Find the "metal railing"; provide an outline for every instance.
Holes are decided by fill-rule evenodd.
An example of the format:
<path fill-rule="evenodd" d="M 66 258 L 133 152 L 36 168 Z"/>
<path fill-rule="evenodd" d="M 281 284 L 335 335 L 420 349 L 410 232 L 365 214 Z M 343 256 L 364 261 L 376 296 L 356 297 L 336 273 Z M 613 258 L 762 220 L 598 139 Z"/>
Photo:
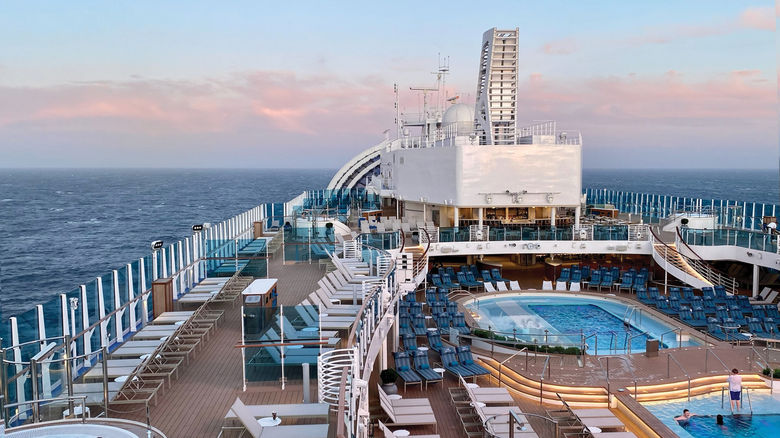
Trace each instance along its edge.
<path fill-rule="evenodd" d="M 670 367 L 671 361 L 675 362 L 675 363 L 684 374 L 687 380 L 687 392 L 688 402 L 690 402 L 691 392 L 691 378 L 690 376 L 677 359 L 673 357 L 673 355 L 670 351 L 667 355 L 667 378 L 671 378 Z"/>
<path fill-rule="evenodd" d="M 738 292 L 739 284 L 735 279 L 719 271 L 706 261 L 693 250 L 682 236 L 680 228 L 676 227 L 676 242 L 683 245 L 695 257 L 690 257 L 680 254 L 692 267 L 710 282 L 715 285 L 723 285 L 729 293 L 735 294 Z"/>
<path fill-rule="evenodd" d="M 708 358 L 710 354 L 714 356 L 721 364 L 726 372 L 729 373 L 731 372 L 724 362 L 715 352 L 711 350 L 707 344 L 705 344 L 705 352 L 704 373 L 708 372 Z"/>
<path fill-rule="evenodd" d="M 634 385 L 634 399 L 637 399 L 637 394 L 638 380 L 628 359 L 622 356 L 603 356 L 597 358 L 599 365 L 603 369 L 605 369 L 605 373 L 607 385 L 607 390 L 608 394 L 611 394 L 611 384 L 610 373 L 609 360 L 610 358 L 617 359 L 621 360 L 626 363 L 627 367 L 626 367 L 631 373 L 632 381 Z M 602 364 L 602 359 L 606 359 L 606 369 Z"/>
<path fill-rule="evenodd" d="M 547 356 L 539 377 L 540 391 L 539 402 L 541 406 L 543 403 L 543 396 L 544 374 L 546 370 L 548 373 L 548 379 L 552 378 L 551 377 L 550 356 Z"/>
<path fill-rule="evenodd" d="M 763 369 L 769 369 L 770 374 L 768 377 L 770 381 L 770 394 L 773 394 L 773 386 L 774 380 L 773 372 L 774 370 L 767 359 L 760 354 L 755 348 L 756 347 L 751 346 L 751 364 L 756 362 L 754 355 L 764 363 L 758 362 L 759 367 Z"/>
<path fill-rule="evenodd" d="M 528 369 L 528 348 L 524 347 L 507 358 L 499 363 L 498 370 L 498 385 L 500 388 L 502 381 L 501 383 L 502 377 L 502 368 L 505 363 L 515 357 L 521 353 L 525 352 L 526 353 L 524 370 L 527 371 Z"/>
<path fill-rule="evenodd" d="M 662 346 L 663 344 L 663 340 L 665 336 L 671 333 L 671 334 L 675 334 L 675 332 L 678 336 L 678 342 L 677 349 L 681 348 L 682 342 L 682 328 L 678 327 L 678 328 L 671 329 L 664 332 L 659 336 L 659 342 Z"/>

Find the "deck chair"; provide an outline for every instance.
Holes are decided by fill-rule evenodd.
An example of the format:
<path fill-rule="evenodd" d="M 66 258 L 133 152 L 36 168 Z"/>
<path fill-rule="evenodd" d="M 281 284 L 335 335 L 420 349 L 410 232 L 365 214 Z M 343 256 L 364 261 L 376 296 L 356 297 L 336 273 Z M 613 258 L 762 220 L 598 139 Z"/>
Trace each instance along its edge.
<path fill-rule="evenodd" d="M 771 291 L 771 288 L 767 287 L 764 287 L 760 293 L 758 295 L 760 299 L 759 301 L 765 301 Z"/>
<path fill-rule="evenodd" d="M 378 426 L 382 433 L 384 438 L 395 438 L 398 436 L 379 420 L 378 419 Z M 427 435 L 409 435 L 410 437 L 421 438 L 440 438 L 440 435 L 436 434 L 429 434 Z"/>
<path fill-rule="evenodd" d="M 497 290 L 503 292 L 510 290 L 507 287 L 506 283 L 503 281 L 497 281 L 496 284 Z"/>
<path fill-rule="evenodd" d="M 251 413 L 246 405 L 237 398 L 231 409 L 248 433 L 254 438 L 295 438 L 303 436 L 310 438 L 327 438 L 329 425 L 325 424 L 305 425 L 278 426 L 266 428 L 262 427 Z"/>
<path fill-rule="evenodd" d="M 498 291 L 494 288 L 492 283 L 490 282 L 484 282 L 484 289 L 486 293 L 493 293 Z"/>
<path fill-rule="evenodd" d="M 520 291 L 521 289 L 519 284 L 518 281 L 510 281 L 509 285 L 509 289 L 513 291 Z"/>
<path fill-rule="evenodd" d="M 551 281 L 543 281 L 542 290 L 553 290 L 553 286 Z"/>
<path fill-rule="evenodd" d="M 556 284 L 555 290 L 558 291 L 567 291 L 566 282 L 562 281 L 557 281 Z"/>
<path fill-rule="evenodd" d="M 581 283 L 572 283 L 571 282 L 569 291 L 572 292 L 577 292 L 581 291 L 580 284 Z"/>
<path fill-rule="evenodd" d="M 424 398 L 418 399 L 401 399 L 406 404 L 402 405 L 394 404 L 381 387 L 377 384 L 379 394 L 380 404 L 392 423 L 387 423 L 393 426 L 432 425 L 437 429 L 437 422 L 435 417 L 429 400 Z"/>

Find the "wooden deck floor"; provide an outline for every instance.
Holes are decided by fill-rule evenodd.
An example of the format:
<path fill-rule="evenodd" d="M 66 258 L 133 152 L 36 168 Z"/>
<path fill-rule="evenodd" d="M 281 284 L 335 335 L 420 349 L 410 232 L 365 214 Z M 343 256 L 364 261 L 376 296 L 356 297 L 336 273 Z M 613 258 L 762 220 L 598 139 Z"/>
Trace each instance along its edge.
<path fill-rule="evenodd" d="M 249 386 L 246 392 L 242 392 L 242 370 L 241 351 L 234 346 L 241 341 L 241 307 L 237 302 L 235 306 L 224 305 L 225 315 L 218 328 L 205 344 L 202 350 L 197 351 L 189 365 L 182 365 L 178 380 L 174 380 L 171 388 L 164 391 L 157 399 L 157 405 L 150 408 L 151 424 L 159 429 L 170 438 L 215 437 L 219 434 L 223 419 L 237 396 L 247 404 L 267 404 L 300 403 L 303 398 L 303 390 L 300 384 L 288 384 L 283 392 L 278 383 L 258 386 Z M 313 290 L 322 273 L 316 265 L 283 265 L 280 257 L 270 261 L 270 276 L 278 279 L 279 303 L 285 305 L 297 304 Z M 138 406 L 119 406 L 115 408 L 125 412 L 112 412 L 112 416 L 146 422 L 145 408 Z M 311 390 L 312 397 L 316 399 L 316 381 Z"/>

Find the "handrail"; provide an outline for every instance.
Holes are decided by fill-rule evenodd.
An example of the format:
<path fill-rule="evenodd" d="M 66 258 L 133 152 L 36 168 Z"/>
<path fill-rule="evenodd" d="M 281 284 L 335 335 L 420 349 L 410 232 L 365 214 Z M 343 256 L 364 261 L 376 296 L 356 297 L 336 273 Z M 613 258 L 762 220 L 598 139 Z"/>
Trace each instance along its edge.
<path fill-rule="evenodd" d="M 422 228 L 418 228 L 418 232 L 422 231 L 425 233 L 427 245 L 424 251 L 421 255 L 418 261 L 414 264 L 413 275 L 415 277 L 421 272 L 423 267 L 427 264 L 427 255 L 430 248 L 431 242 L 430 235 L 424 227 Z"/>
<path fill-rule="evenodd" d="M 551 370 L 552 369 L 548 368 L 550 360 L 550 356 L 548 355 L 546 359 L 539 377 L 540 391 L 539 402 L 541 406 L 543 403 L 543 396 L 544 374 L 545 370 L 548 370 L 548 379 L 551 378 Z"/>
<path fill-rule="evenodd" d="M 86 403 L 87 395 L 72 395 L 68 396 L 53 398 L 28 400 L 10 404 L 6 404 L 2 407 L 5 409 L 28 405 L 32 405 L 34 414 L 33 417 L 33 423 L 41 422 L 38 414 L 37 414 L 40 408 L 40 404 L 46 402 L 67 401 L 69 404 L 77 400 L 81 399 L 82 417 L 82 423 L 85 423 L 86 419 Z M 3 411 L 3 417 L 7 419 L 8 418 Z"/>
<path fill-rule="evenodd" d="M 724 368 L 724 370 L 728 373 L 730 373 L 730 371 L 726 365 L 723 361 L 715 352 L 710 350 L 706 345 L 705 347 L 705 372 L 708 372 L 708 355 L 711 354 L 719 361 Z"/>
<path fill-rule="evenodd" d="M 660 335 L 659 340 L 660 344 L 663 345 L 663 340 L 664 336 L 670 333 L 677 333 L 679 334 L 678 341 L 678 349 L 681 348 L 682 338 L 682 328 L 680 327 L 676 327 L 678 328 L 671 329 L 664 332 Z"/>
<path fill-rule="evenodd" d="M 688 383 L 688 400 L 690 403 L 691 389 L 691 377 L 675 357 L 674 358 L 672 352 L 667 353 L 667 378 L 670 378 L 670 365 L 671 361 L 674 361 L 683 373 L 687 379 Z"/>
<path fill-rule="evenodd" d="M 754 354 L 761 360 L 764 362 L 763 367 L 770 369 L 769 381 L 770 379 L 770 394 L 773 394 L 773 385 L 774 379 L 772 374 L 773 372 L 773 368 L 766 359 L 767 358 L 762 357 L 760 353 L 756 350 L 754 346 L 751 346 L 751 356 Z M 755 359 L 751 358 L 751 363 L 755 361 Z M 762 365 L 759 363 L 760 367 Z"/>
<path fill-rule="evenodd" d="M 520 354 L 520 353 L 525 352 L 526 354 L 526 359 L 524 371 L 528 370 L 528 347 L 523 347 L 522 349 L 516 352 L 507 358 L 503 361 L 499 362 L 498 371 L 499 375 L 498 376 L 498 384 L 499 388 L 501 385 L 502 371 L 502 367 L 506 362 Z"/>
<path fill-rule="evenodd" d="M 641 336 L 648 336 L 648 331 L 644 331 L 628 337 L 626 342 L 626 346 L 627 354 L 631 354 L 632 350 L 632 343 L 633 339 L 634 339 Z M 662 344 L 661 340 L 658 341 Z"/>
<path fill-rule="evenodd" d="M 616 358 L 621 360 L 625 362 L 628 366 L 626 367 L 631 373 L 633 379 L 634 387 L 634 399 L 638 398 L 637 397 L 637 384 L 638 380 L 630 363 L 626 357 L 620 356 L 601 356 L 596 359 L 600 367 L 604 368 L 601 362 L 602 359 L 606 359 L 607 365 L 605 370 L 607 386 L 607 391 L 609 395 L 611 392 L 611 384 L 609 376 L 609 358 Z"/>
<path fill-rule="evenodd" d="M 703 276 L 715 284 L 720 284 L 729 289 L 729 293 L 736 294 L 738 291 L 738 282 L 732 277 L 730 277 L 718 270 L 711 264 L 696 253 L 687 243 L 681 234 L 680 227 L 675 227 L 677 238 L 677 241 L 682 243 L 696 258 L 692 260 L 704 265 L 705 271 L 715 277 L 718 281 L 713 281 L 707 274 L 702 273 Z M 680 254 L 681 256 L 686 257 L 686 261 L 691 258 Z"/>
<path fill-rule="evenodd" d="M 345 366 L 342 370 L 339 392 L 337 414 L 337 421 L 336 438 L 347 438 L 346 431 L 346 426 L 344 418 L 344 415 L 347 403 L 346 396 L 346 390 L 348 370 L 349 368 Z"/>

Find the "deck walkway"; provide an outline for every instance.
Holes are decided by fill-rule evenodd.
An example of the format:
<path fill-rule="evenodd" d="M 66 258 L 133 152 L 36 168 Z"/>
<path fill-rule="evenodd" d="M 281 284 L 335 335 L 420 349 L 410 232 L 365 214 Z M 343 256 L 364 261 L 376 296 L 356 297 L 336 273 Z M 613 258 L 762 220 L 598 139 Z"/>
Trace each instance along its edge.
<path fill-rule="evenodd" d="M 157 405 L 150 407 L 151 423 L 170 438 L 217 437 L 225 415 L 237 396 L 246 404 L 269 404 L 300 403 L 304 397 L 301 384 L 290 383 L 282 392 L 279 384 L 249 386 L 246 392 L 242 392 L 242 366 L 240 349 L 234 347 L 241 340 L 241 306 L 237 305 L 224 304 L 225 315 L 217 330 L 205 343 L 203 349 L 196 352 L 190 364 L 182 366 L 177 380 L 157 398 Z M 283 265 L 280 257 L 270 260 L 269 270 L 271 278 L 278 278 L 279 304 L 286 305 L 297 304 L 311 292 L 322 275 L 316 264 Z M 146 422 L 144 405 L 125 405 L 112 408 L 111 416 Z M 311 396 L 316 399 L 316 382 L 312 383 Z"/>

